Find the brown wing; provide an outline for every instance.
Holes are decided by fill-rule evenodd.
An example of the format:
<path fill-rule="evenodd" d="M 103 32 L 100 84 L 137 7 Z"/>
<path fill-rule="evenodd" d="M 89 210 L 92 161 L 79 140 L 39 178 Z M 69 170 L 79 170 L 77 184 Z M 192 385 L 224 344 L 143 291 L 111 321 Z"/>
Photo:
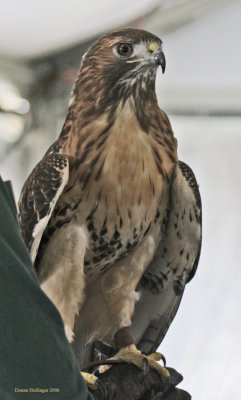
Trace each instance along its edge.
<path fill-rule="evenodd" d="M 19 201 L 19 217 L 21 233 L 26 245 L 29 249 L 32 261 L 34 261 L 38 250 L 42 235 L 49 221 L 56 203 L 68 181 L 69 177 L 69 163 L 66 156 L 54 153 L 45 156 L 37 165 L 34 169 L 25 183 L 22 190 Z"/>
<path fill-rule="evenodd" d="M 171 202 L 164 230 L 163 239 L 160 244 L 153 259 L 141 280 L 139 286 L 139 290 L 141 290 L 141 299 L 136 305 L 132 323 L 132 331 L 138 345 L 142 352 L 149 354 L 157 349 L 164 337 L 178 309 L 186 283 L 190 281 L 195 274 L 198 264 L 201 246 L 201 199 L 197 183 L 193 172 L 189 166 L 183 162 L 179 161 L 174 174 L 171 193 Z"/>

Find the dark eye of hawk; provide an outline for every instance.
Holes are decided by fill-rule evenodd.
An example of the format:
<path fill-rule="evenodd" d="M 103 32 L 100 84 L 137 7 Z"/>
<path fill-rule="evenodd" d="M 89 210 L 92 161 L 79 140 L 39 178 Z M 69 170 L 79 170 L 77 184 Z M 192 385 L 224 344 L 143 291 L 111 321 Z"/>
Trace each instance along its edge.
<path fill-rule="evenodd" d="M 133 53 L 133 48 L 131 44 L 127 43 L 120 43 L 117 47 L 117 51 L 119 55 L 124 56 L 128 56 Z"/>

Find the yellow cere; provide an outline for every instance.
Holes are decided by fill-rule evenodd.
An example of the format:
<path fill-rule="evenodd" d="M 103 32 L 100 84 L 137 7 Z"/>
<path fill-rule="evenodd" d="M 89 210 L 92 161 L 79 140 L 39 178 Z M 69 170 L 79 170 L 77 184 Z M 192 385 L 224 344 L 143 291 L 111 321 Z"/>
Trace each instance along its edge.
<path fill-rule="evenodd" d="M 160 46 L 156 43 L 154 42 L 150 44 L 148 50 L 149 48 L 149 51 L 153 52 L 159 48 Z"/>
<path fill-rule="evenodd" d="M 160 45 L 158 43 L 154 42 L 152 44 L 151 42 L 148 48 L 149 51 L 152 52 L 153 52 L 159 48 L 160 48 Z M 138 59 L 128 60 L 127 63 L 134 63 L 144 61 L 146 60 L 143 58 L 140 59 Z"/>

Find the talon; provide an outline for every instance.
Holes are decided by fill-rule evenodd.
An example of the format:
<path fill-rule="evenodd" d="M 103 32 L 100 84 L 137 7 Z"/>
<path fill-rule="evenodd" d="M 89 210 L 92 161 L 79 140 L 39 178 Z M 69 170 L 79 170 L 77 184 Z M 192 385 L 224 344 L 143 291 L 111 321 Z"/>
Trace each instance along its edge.
<path fill-rule="evenodd" d="M 161 359 L 163 362 L 163 366 L 166 367 L 166 359 L 164 355 L 162 353 L 161 355 Z"/>
<path fill-rule="evenodd" d="M 138 350 L 134 344 L 130 345 L 120 349 L 119 351 L 115 356 L 110 359 L 113 360 L 117 360 L 136 365 L 140 369 L 144 370 L 144 377 L 148 373 L 149 367 L 155 369 L 161 376 L 167 387 L 171 386 L 170 385 L 170 375 L 168 370 L 157 362 L 162 359 L 165 365 L 165 359 L 161 354 L 157 352 L 152 354 L 148 356 L 144 355 Z M 148 369 L 146 368 L 148 363 Z"/>
<path fill-rule="evenodd" d="M 148 359 L 151 359 L 155 361 L 159 361 L 162 360 L 163 362 L 163 366 L 166 367 L 166 359 L 164 355 L 158 352 L 157 352 L 150 354 L 148 357 Z"/>
<path fill-rule="evenodd" d="M 149 370 L 149 363 L 147 358 L 145 357 L 144 356 L 142 360 L 143 372 L 143 377 L 144 377 L 148 374 Z"/>
<path fill-rule="evenodd" d="M 98 388 L 99 382 L 98 378 L 94 375 L 86 372 L 81 372 L 82 375 L 85 381 L 89 388 L 93 389 L 91 390 L 96 390 Z"/>
<path fill-rule="evenodd" d="M 167 382 L 168 384 L 170 381 L 170 374 L 168 370 L 164 367 L 159 364 L 155 359 L 156 358 L 152 358 L 149 356 L 147 356 L 148 362 L 149 360 L 150 367 L 156 370 Z"/>

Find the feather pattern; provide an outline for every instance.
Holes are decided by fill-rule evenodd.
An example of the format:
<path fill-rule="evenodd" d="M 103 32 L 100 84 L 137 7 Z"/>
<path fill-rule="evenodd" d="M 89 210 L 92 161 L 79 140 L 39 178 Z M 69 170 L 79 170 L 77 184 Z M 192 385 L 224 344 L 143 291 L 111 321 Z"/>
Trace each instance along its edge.
<path fill-rule="evenodd" d="M 23 187 L 19 201 L 19 218 L 22 236 L 30 252 L 32 261 L 34 262 L 43 233 L 47 225 L 56 204 L 61 194 L 69 179 L 69 163 L 67 157 L 59 154 L 52 154 L 47 156 L 36 166 Z"/>
<path fill-rule="evenodd" d="M 170 201 L 166 215 L 160 228 L 162 232 L 162 239 L 159 244 L 152 259 L 144 273 L 136 289 L 140 295 L 140 299 L 136 304 L 131 323 L 131 329 L 135 342 L 143 354 L 151 354 L 157 350 L 166 334 L 178 310 L 184 292 L 185 286 L 195 274 L 200 254 L 202 237 L 201 232 L 202 213 L 199 189 L 192 169 L 185 162 L 179 161 L 174 172 L 171 189 Z M 82 345 L 87 336 L 87 331 L 85 339 L 77 333 L 74 349 L 82 366 L 94 360 L 99 357 L 99 346 L 98 342 L 86 346 Z M 190 221 L 190 213 L 196 210 L 195 218 Z M 176 222 L 181 233 L 181 237 L 177 237 Z M 107 337 L 102 339 L 106 343 L 112 344 Z M 104 355 L 106 349 L 101 346 Z"/>
<path fill-rule="evenodd" d="M 161 64 L 164 72 L 164 56 L 161 49 L 162 41 L 148 32 L 132 29 L 123 29 L 103 36 L 92 45 L 82 60 L 80 71 L 76 81 L 68 112 L 61 134 L 29 176 L 22 190 L 19 203 L 21 232 L 29 249 L 43 289 L 59 310 L 63 318 L 68 338 L 72 342 L 75 333 L 74 345 L 80 364 L 92 357 L 93 341 L 103 338 L 111 343 L 117 332 L 132 325 L 134 338 L 146 352 L 154 348 L 163 338 L 178 308 L 186 282 L 193 276 L 197 267 L 201 236 L 201 201 L 195 178 L 190 168 L 182 162 L 178 162 L 177 145 L 168 117 L 158 106 L 155 90 L 156 67 Z M 123 56 L 118 50 L 120 43 L 127 43 L 132 53 Z"/>
<path fill-rule="evenodd" d="M 140 348 L 144 353 L 149 354 L 157 349 L 164 337 L 177 311 L 181 301 L 186 284 L 195 274 L 200 255 L 202 235 L 201 230 L 202 213 L 201 206 L 201 200 L 198 186 L 193 172 L 189 166 L 183 162 L 179 161 L 175 170 L 173 177 L 170 200 L 170 204 L 164 230 L 163 239 L 160 243 L 152 261 L 143 275 L 138 287 L 141 292 L 141 298 L 136 306 L 133 318 L 132 325 L 134 336 Z M 190 219 L 190 214 L 194 214 L 193 219 Z"/>

